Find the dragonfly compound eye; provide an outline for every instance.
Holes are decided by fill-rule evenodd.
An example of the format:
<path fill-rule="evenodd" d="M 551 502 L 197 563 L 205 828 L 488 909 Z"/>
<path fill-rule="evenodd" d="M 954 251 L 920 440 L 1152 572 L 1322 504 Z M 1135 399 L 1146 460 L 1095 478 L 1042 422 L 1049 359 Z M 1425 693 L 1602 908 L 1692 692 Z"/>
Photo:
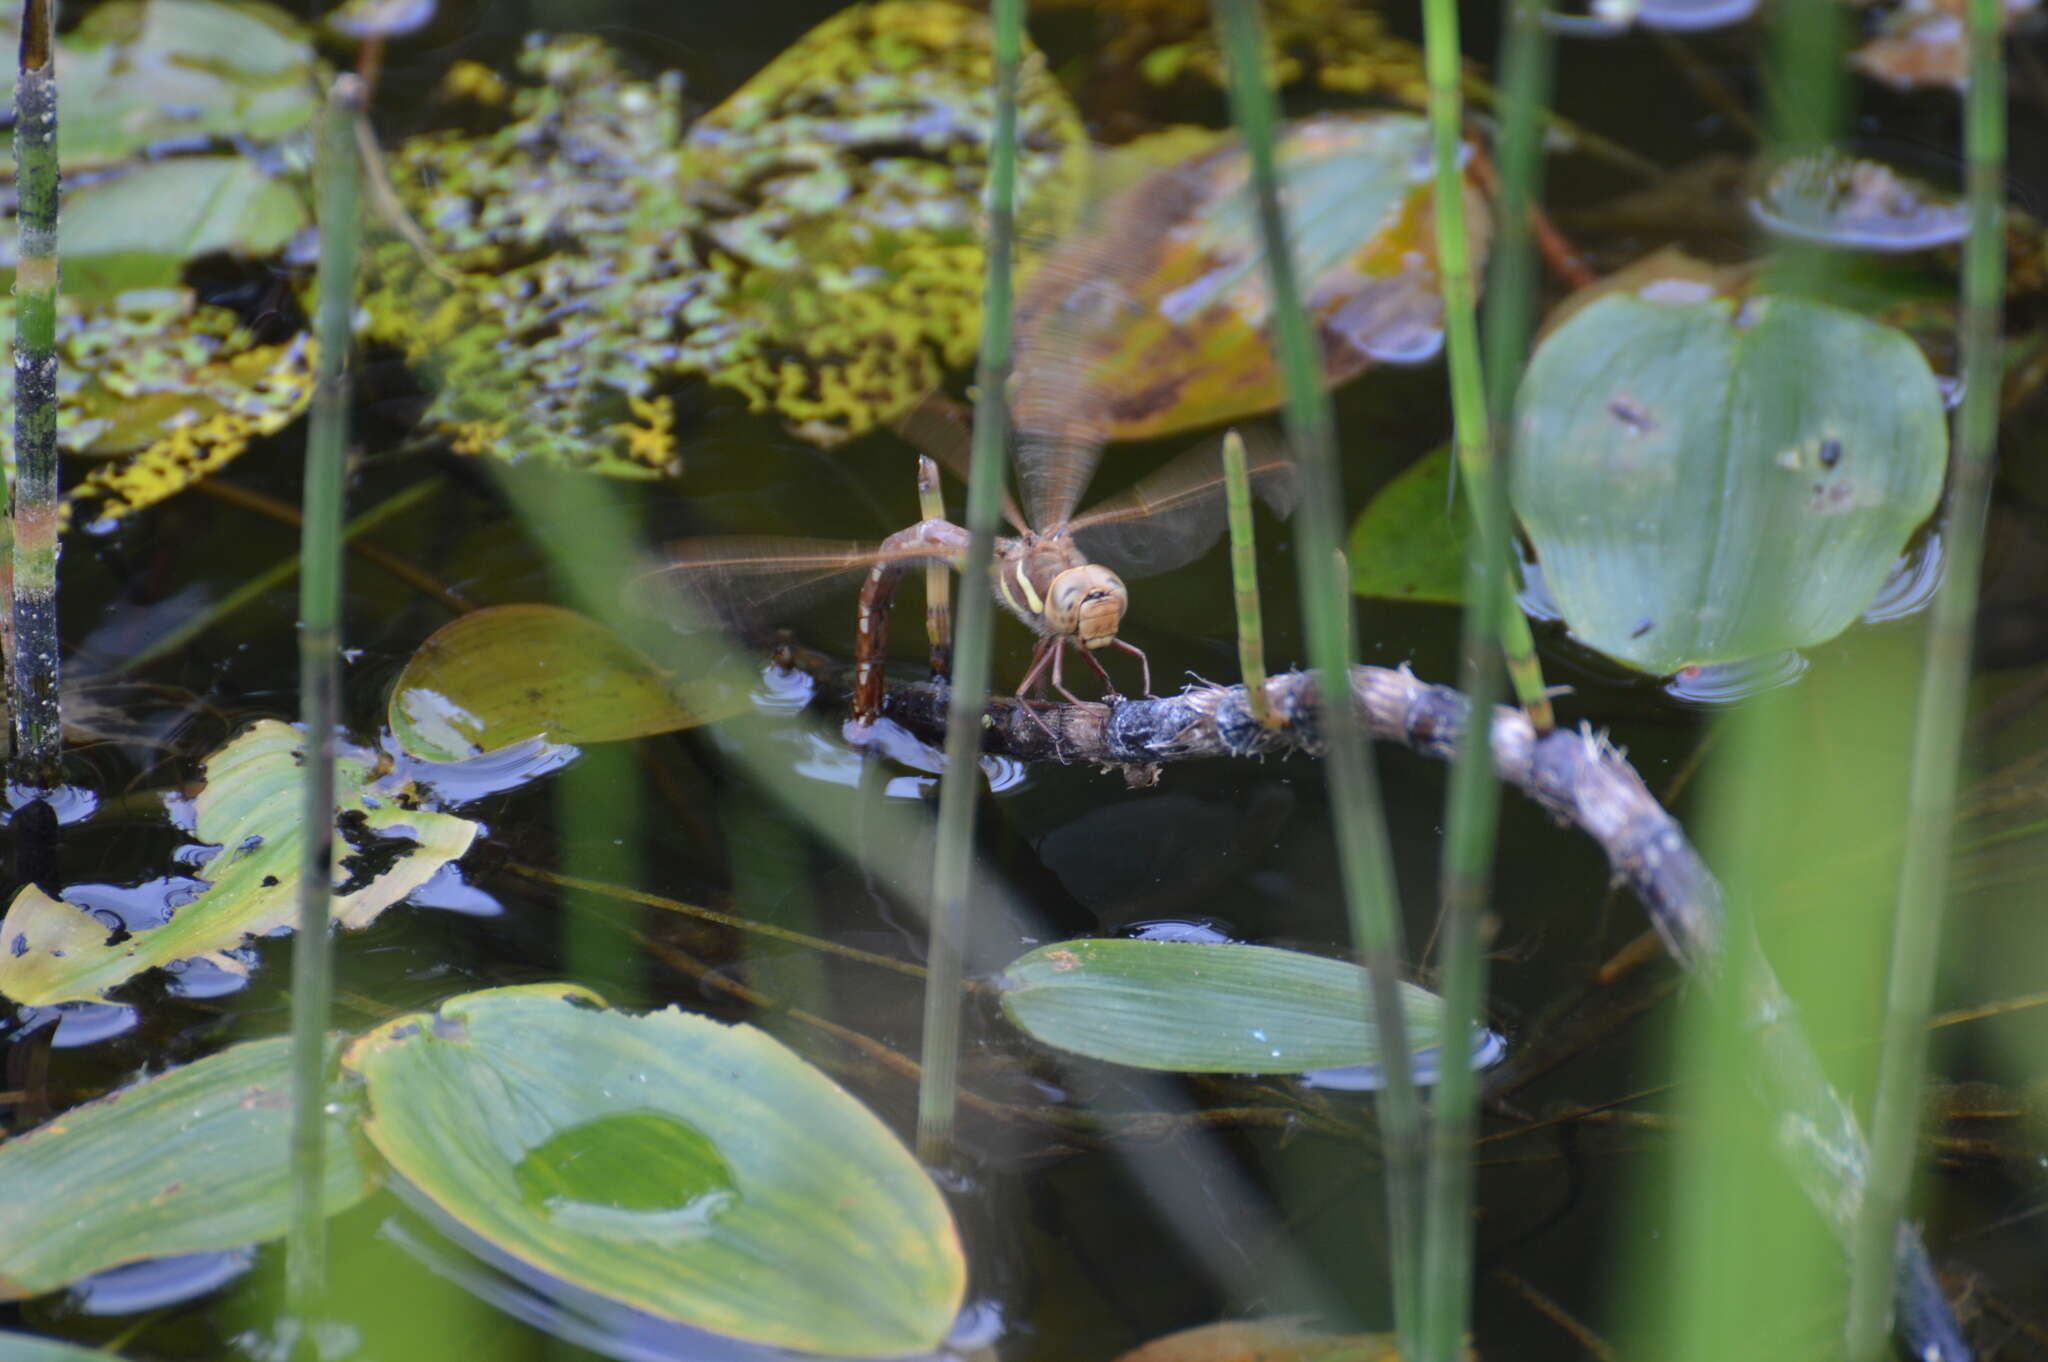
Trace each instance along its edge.
<path fill-rule="evenodd" d="M 1082 645 L 1091 649 L 1106 646 L 1116 639 L 1129 597 L 1122 580 L 1108 568 L 1092 564 L 1068 569 L 1057 576 L 1051 584 L 1044 615 L 1056 632 L 1075 636 Z"/>

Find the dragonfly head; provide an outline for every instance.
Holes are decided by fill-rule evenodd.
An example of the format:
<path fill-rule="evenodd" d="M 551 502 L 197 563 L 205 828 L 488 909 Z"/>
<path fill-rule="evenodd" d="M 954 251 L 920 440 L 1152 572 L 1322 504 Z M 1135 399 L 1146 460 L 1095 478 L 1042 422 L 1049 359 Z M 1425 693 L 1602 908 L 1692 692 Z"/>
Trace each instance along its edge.
<path fill-rule="evenodd" d="M 1128 603 L 1128 591 L 1116 573 L 1098 564 L 1086 564 L 1061 571 L 1050 584 L 1043 615 L 1052 633 L 1074 636 L 1083 647 L 1096 650 L 1114 642 Z"/>

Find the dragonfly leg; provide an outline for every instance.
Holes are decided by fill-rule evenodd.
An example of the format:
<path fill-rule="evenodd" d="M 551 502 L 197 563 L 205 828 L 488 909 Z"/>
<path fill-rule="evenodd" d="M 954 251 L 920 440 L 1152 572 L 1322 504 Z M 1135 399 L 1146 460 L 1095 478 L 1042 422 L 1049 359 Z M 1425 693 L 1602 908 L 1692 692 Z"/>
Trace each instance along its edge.
<path fill-rule="evenodd" d="M 1040 639 L 1034 651 L 1032 663 L 1016 692 L 1016 697 L 1021 707 L 1053 742 L 1057 753 L 1058 736 L 1032 706 L 1026 694 L 1040 682 L 1049 664 L 1057 674 L 1057 660 L 1062 640 L 1055 636 Z"/>
<path fill-rule="evenodd" d="M 1105 698 L 1113 700 L 1120 698 L 1112 678 L 1093 651 L 1076 645 L 1078 650 L 1094 669 L 1103 681 L 1105 688 Z M 1071 702 L 1080 703 L 1079 699 L 1062 687 L 1061 691 Z M 1055 665 L 1054 676 L 1058 678 L 1058 669 Z"/>
<path fill-rule="evenodd" d="M 1141 665 L 1141 693 L 1146 698 L 1155 698 L 1150 679 L 1149 666 L 1149 659 L 1143 650 L 1119 638 L 1112 640 L 1114 646 L 1138 658 Z"/>

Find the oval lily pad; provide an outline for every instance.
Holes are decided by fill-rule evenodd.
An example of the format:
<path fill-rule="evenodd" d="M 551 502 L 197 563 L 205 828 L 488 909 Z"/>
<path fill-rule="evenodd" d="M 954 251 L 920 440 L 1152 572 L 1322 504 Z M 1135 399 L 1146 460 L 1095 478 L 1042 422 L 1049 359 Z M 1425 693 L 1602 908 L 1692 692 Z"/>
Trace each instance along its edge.
<path fill-rule="evenodd" d="M 1014 414 L 1020 432 L 1084 444 L 1152 438 L 1227 421 L 1278 406 L 1282 390 L 1267 333 L 1271 311 L 1246 153 L 1235 143 L 1150 175 L 1116 199 L 1043 262 L 1019 298 Z M 1415 362 L 1432 358 L 1441 344 L 1441 301 L 1437 291 L 1427 124 L 1413 115 L 1389 113 L 1309 118 L 1287 126 L 1278 148 L 1291 239 L 1304 298 L 1319 329 L 1329 382 L 1343 382 L 1375 362 Z M 1475 268 L 1483 266 L 1489 224 L 1482 199 L 1468 191 L 1467 208 Z"/>
<path fill-rule="evenodd" d="M 1969 208 L 1953 195 L 1942 194 L 1875 160 L 1849 158 L 1829 150 L 1788 160 L 1768 175 L 1750 207 L 1761 226 L 1779 234 L 1833 246 L 1879 252 L 1907 252 L 1923 250 L 1963 240 L 1969 229 Z"/>
<path fill-rule="evenodd" d="M 1380 1062 L 1382 1056 L 1376 1027 L 1369 1021 L 1368 972 L 1347 962 L 1272 947 L 1117 939 L 1067 941 L 1039 948 L 1013 962 L 999 979 L 1005 1015 L 1033 1038 L 1061 1049 L 1134 1067 L 1179 1072 L 1291 1073 Z M 1435 1045 L 1441 1016 L 1441 999 L 1405 981 L 1400 984 L 1411 1049 L 1419 1051 Z"/>
<path fill-rule="evenodd" d="M 10 1298 L 39 1294 L 109 1267 L 153 1257 L 232 1248 L 279 1237 L 287 1228 L 291 1203 L 287 1137 L 290 1123 L 290 1039 L 283 1037 L 235 1046 L 65 1112 L 38 1129 L 0 1144 L 0 1294 Z M 337 1095 L 327 1121 L 324 1204 L 330 1215 L 357 1203 L 375 1186 L 379 1172 L 358 1147 L 353 1105 Z"/>
<path fill-rule="evenodd" d="M 737 1338 L 834 1355 L 895 1356 L 933 1348 L 948 1331 L 965 1291 L 964 1259 L 946 1204 L 922 1169 L 882 1123 L 838 1086 L 765 1033 L 669 1009 L 640 1017 L 606 1010 L 588 990 L 556 984 L 485 990 L 383 1025 L 353 1044 L 343 1062 L 369 1084 L 368 1134 L 394 1169 L 457 1221 L 503 1252 L 572 1284 L 649 1313 Z"/>
<path fill-rule="evenodd" d="M 1902 334 L 1843 309 L 1781 296 L 1666 304 L 1618 294 L 1595 301 L 1544 340 L 1518 393 L 1512 497 L 1560 610 L 1575 635 L 1602 653 L 1654 675 L 1817 644 L 1848 628 L 1876 596 L 1910 535 L 1935 508 L 1946 467 L 1947 434 L 1940 394 L 1922 353 Z"/>
<path fill-rule="evenodd" d="M 220 848 L 197 873 L 212 886 L 159 926 L 127 933 L 29 883 L 21 889 L 0 921 L 0 993 L 25 1007 L 92 999 L 141 972 L 180 959 L 203 958 L 232 973 L 246 974 L 247 964 L 230 952 L 247 938 L 290 928 L 297 919 L 302 837 L 303 739 L 296 729 L 277 721 L 261 721 L 208 758 L 206 787 L 192 801 L 195 838 Z M 361 855 L 379 867 L 360 884 L 332 900 L 334 921 L 355 929 L 366 925 L 467 851 L 479 825 L 453 815 L 406 806 L 404 789 L 370 789 L 371 771 L 367 757 L 345 755 L 336 762 L 336 811 L 371 835 L 360 852 L 332 823 L 322 831 L 333 838 L 337 886 L 354 876 L 350 863 Z"/>
<path fill-rule="evenodd" d="M 536 736 L 563 743 L 618 741 L 687 728 L 730 714 L 745 700 L 724 701 L 701 687 L 684 692 L 667 673 L 600 623 L 568 609 L 542 604 L 518 604 L 482 609 L 455 619 L 427 639 L 407 663 L 390 694 L 387 719 L 406 751 L 430 761 L 453 761 L 499 750 Z"/>

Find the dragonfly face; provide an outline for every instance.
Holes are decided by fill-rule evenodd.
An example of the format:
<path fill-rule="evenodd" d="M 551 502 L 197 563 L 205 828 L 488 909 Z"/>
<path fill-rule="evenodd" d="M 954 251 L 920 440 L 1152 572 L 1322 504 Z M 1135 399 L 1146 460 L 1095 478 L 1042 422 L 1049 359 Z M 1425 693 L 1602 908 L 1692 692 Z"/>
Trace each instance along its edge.
<path fill-rule="evenodd" d="M 1128 602 L 1128 592 L 1122 580 L 1110 569 L 1096 564 L 1087 564 L 1062 571 L 1052 582 L 1046 597 L 1045 620 L 1049 632 L 1076 637 L 1083 647 L 1096 650 L 1115 642 Z"/>

